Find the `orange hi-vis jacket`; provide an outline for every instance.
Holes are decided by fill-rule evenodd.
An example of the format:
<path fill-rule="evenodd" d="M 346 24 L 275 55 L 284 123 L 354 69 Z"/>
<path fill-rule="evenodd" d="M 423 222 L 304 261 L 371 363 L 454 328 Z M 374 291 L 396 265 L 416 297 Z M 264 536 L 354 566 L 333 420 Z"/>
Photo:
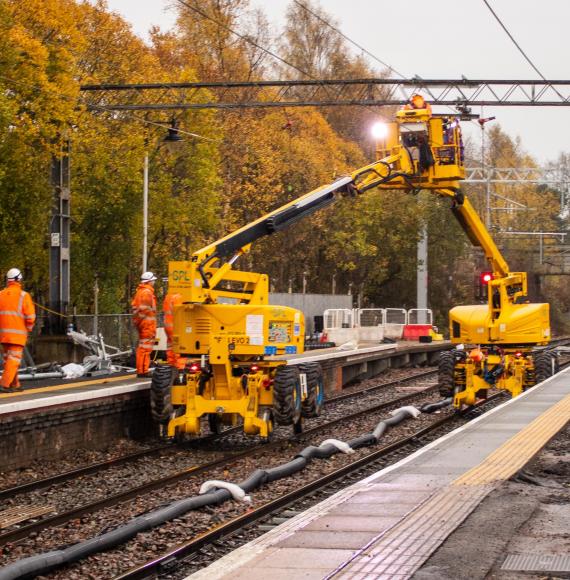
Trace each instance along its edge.
<path fill-rule="evenodd" d="M 33 328 L 36 318 L 35 309 L 31 297 L 27 292 L 23 291 L 20 283 L 16 281 L 9 281 L 7 287 L 0 292 L 0 343 L 25 346 L 28 334 Z"/>
<path fill-rule="evenodd" d="M 154 337 L 156 330 L 156 299 L 153 286 L 148 283 L 140 283 L 131 304 L 132 304 L 133 322 L 139 331 L 139 335 L 145 334 Z"/>
<path fill-rule="evenodd" d="M 170 347 L 170 343 L 172 338 L 173 332 L 173 327 L 174 307 L 181 304 L 182 299 L 182 295 L 178 293 L 169 293 L 165 297 L 163 304 L 164 323 L 164 327 Z"/>
<path fill-rule="evenodd" d="M 413 110 L 424 109 L 428 112 L 431 117 L 432 113 L 432 109 L 430 104 L 426 102 L 423 107 L 417 107 L 411 104 L 405 104 L 402 108 L 402 110 Z"/>

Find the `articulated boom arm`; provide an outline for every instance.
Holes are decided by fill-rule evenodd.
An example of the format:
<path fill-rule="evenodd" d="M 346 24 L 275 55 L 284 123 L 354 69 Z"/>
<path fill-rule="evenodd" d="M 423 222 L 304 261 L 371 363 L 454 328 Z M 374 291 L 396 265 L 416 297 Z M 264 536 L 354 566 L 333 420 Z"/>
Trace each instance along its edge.
<path fill-rule="evenodd" d="M 407 192 L 423 189 L 431 190 L 437 195 L 449 197 L 453 200 L 452 211 L 474 245 L 482 247 L 493 269 L 495 279 L 492 283 L 506 283 L 513 288 L 506 293 L 509 300 L 526 293 L 526 275 L 522 273 L 510 274 L 507 264 L 475 210 L 459 189 L 460 180 L 464 178 L 461 136 L 458 122 L 442 116 L 433 116 L 425 109 L 398 112 L 396 122 L 388 124 L 386 137 L 379 145 L 377 153 L 381 159 L 325 186 L 321 187 L 290 202 L 194 253 L 189 262 L 170 262 L 170 287 L 182 293 L 184 302 L 201 303 L 215 303 L 224 298 L 232 298 L 244 303 L 268 303 L 268 279 L 266 275 L 233 270 L 233 266 L 239 257 L 249 251 L 252 243 L 261 238 L 280 231 L 336 201 L 342 196 L 355 196 L 373 189 L 400 189 Z"/>
<path fill-rule="evenodd" d="M 194 253 L 190 262 L 170 262 L 170 285 L 180 291 L 187 302 L 210 303 L 217 302 L 218 298 L 236 298 L 242 302 L 248 303 L 254 300 L 259 303 L 267 303 L 267 294 L 268 284 L 266 275 L 232 270 L 233 265 L 239 257 L 249 251 L 253 242 L 263 237 L 280 231 L 334 202 L 341 192 L 346 192 L 351 181 L 351 177 L 343 177 L 331 184 L 317 189 L 267 214 L 251 223 Z M 219 287 L 220 283 L 225 283 L 225 288 Z"/>

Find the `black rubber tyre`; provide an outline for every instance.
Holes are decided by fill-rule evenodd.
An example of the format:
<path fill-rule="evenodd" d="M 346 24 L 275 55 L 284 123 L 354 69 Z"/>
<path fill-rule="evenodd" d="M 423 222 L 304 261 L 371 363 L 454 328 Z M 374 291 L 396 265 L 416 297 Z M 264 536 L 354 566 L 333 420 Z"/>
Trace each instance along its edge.
<path fill-rule="evenodd" d="M 307 383 L 307 398 L 302 403 L 302 417 L 316 417 L 320 416 L 324 402 L 324 387 L 322 371 L 320 364 L 312 362 L 299 365 L 300 371 L 306 375 Z"/>
<path fill-rule="evenodd" d="M 277 424 L 282 425 L 298 424 L 301 416 L 300 383 L 299 369 L 295 366 L 288 366 L 284 365 L 277 368 L 274 379 L 273 388 L 273 416 Z"/>
<path fill-rule="evenodd" d="M 150 400 L 151 398 L 151 413 L 154 421 L 160 424 L 167 424 L 173 410 L 171 399 L 171 387 L 173 383 L 175 371 L 170 365 L 158 365 L 154 370 L 152 374 Z"/>
<path fill-rule="evenodd" d="M 533 355 L 534 365 L 535 385 L 554 375 L 556 372 L 557 363 L 555 355 L 553 353 L 546 351 L 539 351 Z"/>
<path fill-rule="evenodd" d="M 454 396 L 455 383 L 454 379 L 455 359 L 453 352 L 449 351 L 442 351 L 440 355 L 438 370 L 438 380 L 440 396 L 446 398 Z"/>

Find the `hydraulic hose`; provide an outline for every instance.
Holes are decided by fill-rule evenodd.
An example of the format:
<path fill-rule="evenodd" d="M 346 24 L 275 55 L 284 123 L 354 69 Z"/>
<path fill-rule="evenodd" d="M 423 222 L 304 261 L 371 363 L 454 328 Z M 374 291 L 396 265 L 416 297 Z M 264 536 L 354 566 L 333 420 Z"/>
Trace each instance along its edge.
<path fill-rule="evenodd" d="M 434 403 L 430 403 L 420 407 L 420 412 L 429 414 L 434 412 L 444 407 L 451 405 L 453 401 L 453 397 L 448 397 L 450 398 L 445 398 L 440 401 Z"/>
<path fill-rule="evenodd" d="M 75 562 L 95 553 L 111 549 L 130 540 L 140 533 L 149 530 L 170 520 L 180 517 L 190 511 L 222 503 L 232 498 L 232 494 L 226 489 L 213 489 L 204 494 L 178 500 L 166 506 L 136 517 L 125 524 L 95 537 L 64 548 L 25 558 L 8 565 L 0 570 L 0 580 L 16 580 L 46 574 L 58 567 Z M 421 412 L 413 407 L 404 407 L 393 412 L 391 417 L 380 421 L 372 433 L 361 435 L 345 444 L 341 442 L 326 443 L 321 446 L 308 446 L 296 455 L 291 461 L 266 470 L 257 469 L 244 480 L 237 484 L 244 492 L 248 493 L 267 483 L 290 476 L 304 469 L 311 460 L 328 458 L 337 453 L 341 452 L 342 446 L 348 446 L 349 450 L 377 444 L 388 428 L 394 426 L 411 417 L 417 417 Z"/>

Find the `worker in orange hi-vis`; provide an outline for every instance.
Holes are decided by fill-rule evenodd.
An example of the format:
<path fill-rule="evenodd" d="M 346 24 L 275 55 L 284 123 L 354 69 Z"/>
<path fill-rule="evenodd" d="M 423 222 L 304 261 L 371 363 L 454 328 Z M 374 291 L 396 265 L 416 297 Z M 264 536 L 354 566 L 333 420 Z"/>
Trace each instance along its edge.
<path fill-rule="evenodd" d="M 415 93 L 410 98 L 407 104 L 402 107 L 405 110 L 409 110 L 426 109 L 431 116 L 432 112 L 431 105 L 425 101 L 422 95 Z"/>
<path fill-rule="evenodd" d="M 4 367 L 0 384 L 0 392 L 18 392 L 23 390 L 18 379 L 18 372 L 28 334 L 33 328 L 36 318 L 34 304 L 29 294 L 23 290 L 21 285 L 22 275 L 19 269 L 13 268 L 7 272 L 7 287 L 0 292 L 0 341 L 3 351 Z"/>
<path fill-rule="evenodd" d="M 151 272 L 145 272 L 141 277 L 141 281 L 138 287 L 132 302 L 132 307 L 133 321 L 138 333 L 139 339 L 136 351 L 136 358 L 137 376 L 147 376 L 150 367 L 151 353 L 154 347 L 156 335 L 156 299 L 154 289 L 154 285 L 157 279 L 155 275 Z"/>
<path fill-rule="evenodd" d="M 174 313 L 174 307 L 181 304 L 182 300 L 182 295 L 175 292 L 168 292 L 165 297 L 163 302 L 164 328 L 167 339 L 167 363 L 171 366 L 177 368 L 184 368 L 184 359 L 172 350 L 173 325 Z"/>

